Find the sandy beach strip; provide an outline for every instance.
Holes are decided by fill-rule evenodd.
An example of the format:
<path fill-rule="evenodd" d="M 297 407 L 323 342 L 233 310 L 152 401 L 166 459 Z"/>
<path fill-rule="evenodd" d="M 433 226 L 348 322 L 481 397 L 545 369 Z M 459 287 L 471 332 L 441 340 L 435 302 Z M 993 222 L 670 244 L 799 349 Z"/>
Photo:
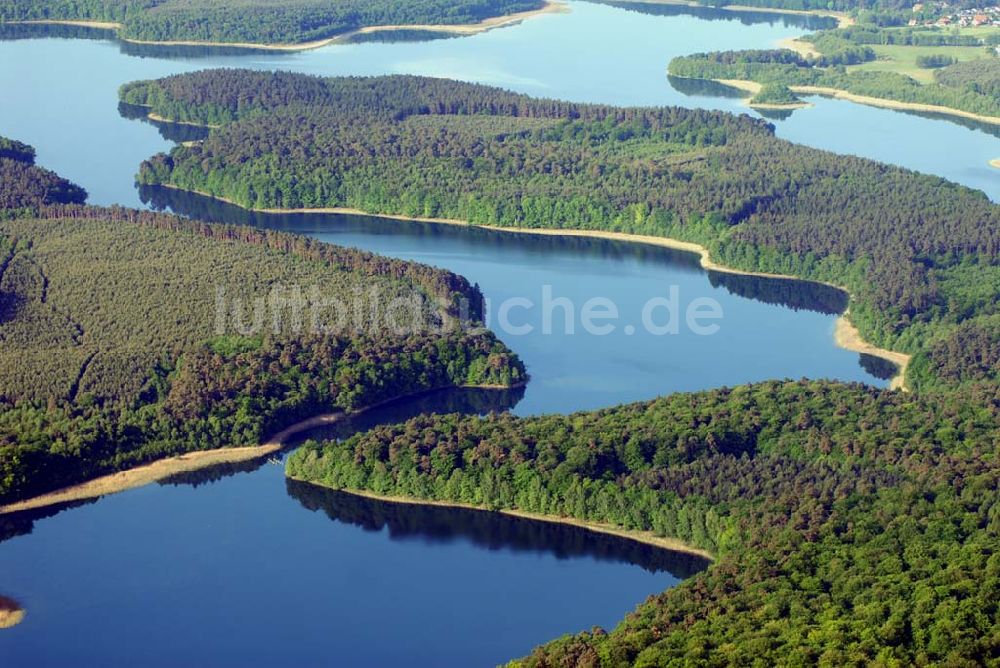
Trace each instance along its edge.
<path fill-rule="evenodd" d="M 19 603 L 5 596 L 0 596 L 0 629 L 4 629 L 11 628 L 22 622 L 25 616 L 25 612 Z"/>
<path fill-rule="evenodd" d="M 330 413 L 303 420 L 277 433 L 266 443 L 259 446 L 218 449 L 192 452 L 155 461 L 148 464 L 110 474 L 66 488 L 0 507 L 0 515 L 103 496 L 147 485 L 170 476 L 194 471 L 218 464 L 243 462 L 262 458 L 280 451 L 291 436 L 306 430 L 334 423 L 344 418 L 345 413 Z"/>
<path fill-rule="evenodd" d="M 780 49 L 786 49 L 791 50 L 807 58 L 818 57 L 820 54 L 811 43 L 806 42 L 794 37 L 789 37 L 778 40 L 774 45 Z"/>
<path fill-rule="evenodd" d="M 844 349 L 863 354 L 867 354 L 887 360 L 894 364 L 899 370 L 890 382 L 890 388 L 904 391 L 908 391 L 905 382 L 905 373 L 911 359 L 910 355 L 877 347 L 864 340 L 857 329 L 849 320 L 849 314 L 845 313 L 836 320 L 834 335 L 837 345 Z"/>
<path fill-rule="evenodd" d="M 916 111 L 963 117 L 984 123 L 1000 125 L 1000 116 L 987 116 L 948 107 L 919 103 L 905 102 L 882 98 L 860 95 L 833 88 L 814 86 L 788 86 L 794 93 L 820 95 L 867 105 L 903 111 Z"/>
<path fill-rule="evenodd" d="M 122 41 L 137 45 L 195 47 L 224 47 L 259 50 L 282 51 L 306 51 L 348 41 L 356 35 L 399 31 L 415 31 L 444 33 L 456 35 L 472 35 L 503 27 L 511 26 L 541 15 L 570 12 L 568 5 L 558 0 L 545 0 L 545 5 L 538 9 L 502 16 L 492 17 L 474 24 L 426 24 L 367 26 L 356 30 L 326 38 L 307 42 L 284 44 L 277 44 L 242 42 L 219 42 L 192 40 L 168 40 L 164 41 L 144 40 L 122 37 Z M 30 20 L 8 22 L 14 24 L 36 24 L 80 26 L 116 30 L 123 28 L 123 24 L 107 22 L 72 20 Z"/>
<path fill-rule="evenodd" d="M 483 512 L 495 512 L 505 515 L 535 521 L 572 526 L 594 532 L 613 536 L 668 550 L 694 555 L 713 561 L 715 557 L 708 551 L 690 546 L 677 539 L 659 536 L 652 532 L 623 529 L 609 524 L 583 521 L 575 518 L 534 513 L 510 509 L 493 510 L 472 504 L 398 496 L 386 496 L 364 490 L 344 489 L 335 490 L 360 497 L 386 502 L 409 505 L 465 509 Z M 306 480 L 290 476 L 294 480 L 329 489 L 336 489 L 314 481 Z"/>

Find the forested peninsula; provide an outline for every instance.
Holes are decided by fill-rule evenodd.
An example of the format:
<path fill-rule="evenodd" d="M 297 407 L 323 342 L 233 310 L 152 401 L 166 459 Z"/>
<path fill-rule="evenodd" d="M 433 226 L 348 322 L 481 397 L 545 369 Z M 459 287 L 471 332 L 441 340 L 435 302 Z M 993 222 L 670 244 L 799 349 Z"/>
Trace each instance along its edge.
<path fill-rule="evenodd" d="M 527 380 L 522 363 L 479 323 L 484 301 L 478 289 L 456 274 L 278 232 L 204 223 L 143 211 L 82 205 L 85 192 L 33 164 L 34 150 L 12 140 L 0 140 L 0 387 L 0 505 L 179 453 L 262 444 L 273 433 L 310 415 L 356 409 L 435 388 L 464 385 L 512 386 Z M 411 320 L 397 316 L 400 303 Z"/>
<path fill-rule="evenodd" d="M 794 93 L 837 95 L 868 104 L 956 114 L 983 122 L 1000 124 L 1000 60 L 994 49 L 1000 42 L 1000 28 L 983 35 L 948 31 L 941 28 L 883 27 L 865 24 L 807 35 L 792 43 L 793 48 L 700 53 L 674 58 L 667 69 L 671 76 L 719 81 L 724 83 L 749 82 L 762 86 L 770 98 L 795 103 Z M 769 101 L 755 98 L 750 103 Z"/>
<path fill-rule="evenodd" d="M 455 26 L 460 33 L 466 27 L 481 23 L 485 29 L 497 24 L 502 17 L 523 18 L 548 7 L 546 0 L 224 0 L 0 0 L 0 22 L 30 21 L 89 22 L 116 29 L 123 39 L 139 42 L 168 43 L 211 43 L 251 46 L 286 45 L 316 45 L 336 37 L 376 27 L 424 27 Z"/>
<path fill-rule="evenodd" d="M 139 182 L 202 192 L 253 209 L 313 209 L 347 207 L 371 213 L 456 220 L 510 228 L 589 230 L 675 238 L 704 245 L 718 263 L 746 270 L 786 274 L 838 284 L 851 291 L 851 319 L 870 342 L 916 355 L 907 375 L 912 388 L 967 383 L 996 376 L 997 294 L 1000 290 L 1000 209 L 982 193 L 933 177 L 859 158 L 836 155 L 779 140 L 765 121 L 718 112 L 675 108 L 623 108 L 537 99 L 485 86 L 414 77 L 324 79 L 296 74 L 217 70 L 125 85 L 121 99 L 169 119 L 215 126 L 206 140 L 152 158 L 140 167 Z"/>
<path fill-rule="evenodd" d="M 288 476 L 333 488 L 547 514 L 673 537 L 714 553 L 716 560 L 707 570 L 648 600 L 611 631 L 596 629 L 553 641 L 511 666 L 794 665 L 992 665 L 1000 651 L 997 633 L 1000 595 L 1000 461 L 1000 394 L 997 383 L 917 395 L 833 383 L 800 381 L 769 383 L 671 396 L 644 403 L 567 416 L 472 418 L 458 415 L 422 416 L 400 425 L 379 427 L 341 443 L 309 443 L 289 457 Z"/>

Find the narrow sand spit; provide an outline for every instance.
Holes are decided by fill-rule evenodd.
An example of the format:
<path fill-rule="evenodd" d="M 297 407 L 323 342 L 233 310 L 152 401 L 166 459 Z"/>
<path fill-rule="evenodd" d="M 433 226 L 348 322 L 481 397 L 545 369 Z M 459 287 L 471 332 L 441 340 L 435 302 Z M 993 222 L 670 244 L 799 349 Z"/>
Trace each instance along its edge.
<path fill-rule="evenodd" d="M 0 629 L 10 628 L 22 622 L 25 616 L 25 610 L 14 600 L 4 596 L 0 596 Z"/>
<path fill-rule="evenodd" d="M 175 474 L 190 472 L 218 464 L 242 462 L 261 458 L 279 451 L 290 436 L 309 429 L 333 423 L 343 418 L 343 412 L 318 416 L 302 421 L 283 430 L 271 438 L 268 443 L 253 447 L 229 448 L 193 452 L 156 461 L 149 464 L 111 474 L 60 490 L 0 507 L 0 515 L 103 496 L 147 485 Z"/>

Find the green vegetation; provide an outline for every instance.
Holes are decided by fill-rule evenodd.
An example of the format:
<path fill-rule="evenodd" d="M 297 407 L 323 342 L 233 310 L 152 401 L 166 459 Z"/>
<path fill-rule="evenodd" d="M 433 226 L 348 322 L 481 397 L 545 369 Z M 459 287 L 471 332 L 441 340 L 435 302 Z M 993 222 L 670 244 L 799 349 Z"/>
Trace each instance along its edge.
<path fill-rule="evenodd" d="M 0 159 L 6 159 L 13 160 L 29 164 L 34 164 L 36 154 L 35 149 L 31 146 L 15 140 L 0 136 Z"/>
<path fill-rule="evenodd" d="M 599 629 L 551 642 L 517 664 L 531 666 L 787 665 L 992 665 L 1000 651 L 998 608 L 1000 593 L 997 441 L 1000 436 L 1000 396 L 995 385 L 981 385 L 962 392 L 919 397 L 857 386 L 817 382 L 771 383 L 674 396 L 593 413 L 520 419 L 505 414 L 475 419 L 456 415 L 418 417 L 402 425 L 379 427 L 341 443 L 310 443 L 289 457 L 288 475 L 330 487 L 559 515 L 676 537 L 713 552 L 718 559 L 709 569 L 648 600 L 609 633 Z"/>
<path fill-rule="evenodd" d="M 790 106 L 799 105 L 803 103 L 788 87 L 780 84 L 768 84 L 761 87 L 760 91 L 753 96 L 750 101 L 750 105 L 761 105 Z"/>
<path fill-rule="evenodd" d="M 86 20 L 122 23 L 121 35 L 126 38 L 147 41 L 189 41 L 231 43 L 290 44 L 321 40 L 369 26 L 387 25 L 464 24 L 476 23 L 489 18 L 541 8 L 542 0 L 172 0 L 0 0 L 0 21 L 45 20 Z"/>
<path fill-rule="evenodd" d="M 482 294 L 464 279 L 443 271 L 282 233 L 235 226 L 212 225 L 149 212 L 36 202 L 0 216 L 0 467 L 0 504 L 169 455 L 228 446 L 258 445 L 273 432 L 294 421 L 323 411 L 354 409 L 431 388 L 467 384 L 508 386 L 525 381 L 523 365 L 488 332 L 474 328 L 483 308 Z M 34 182 L 1 180 L 0 202 L 32 202 Z"/>
<path fill-rule="evenodd" d="M 935 73 L 936 80 L 942 85 L 954 88 L 965 88 L 982 95 L 1000 98 L 1000 62 L 991 58 L 954 64 Z"/>
<path fill-rule="evenodd" d="M 0 136 L 0 217 L 7 215 L 4 211 L 28 209 L 42 205 L 56 204 L 82 203 L 87 199 L 87 193 L 83 189 L 51 172 L 35 165 L 35 148 L 20 142 Z"/>
<path fill-rule="evenodd" d="M 221 125 L 199 146 L 180 146 L 143 164 L 138 179 L 144 184 L 165 184 L 222 197 L 248 208 L 352 207 L 375 213 L 454 218 L 477 224 L 599 230 L 675 237 L 703 243 L 718 261 L 741 268 L 784 273 L 841 284 L 852 292 L 851 317 L 869 340 L 921 355 L 961 323 L 997 312 L 993 293 L 968 289 L 968 271 L 982 277 L 997 271 L 1000 210 L 981 193 L 931 177 L 853 157 L 839 156 L 775 139 L 772 127 L 761 121 L 710 111 L 669 108 L 620 108 L 536 99 L 478 85 L 409 77 L 322 79 L 300 75 L 218 70 L 131 84 L 121 90 L 125 102 L 148 105 L 158 114 L 180 120 Z M 921 383 L 936 383 L 932 374 L 920 378 Z"/>
<path fill-rule="evenodd" d="M 846 91 L 852 94 L 908 103 L 938 106 L 990 117 L 1000 117 L 1000 97 L 983 91 L 980 80 L 970 81 L 971 77 L 981 75 L 986 79 L 1000 67 L 1000 61 L 986 55 L 981 46 L 954 47 L 943 53 L 940 47 L 892 46 L 872 46 L 878 36 L 894 44 L 885 34 L 894 34 L 897 30 L 859 31 L 848 29 L 829 31 L 806 37 L 822 54 L 818 57 L 808 57 L 789 50 L 761 50 L 703 53 L 672 59 L 668 72 L 673 76 L 702 79 L 733 79 L 753 81 L 765 85 L 781 85 L 789 87 L 816 87 Z M 934 78 L 921 67 L 939 67 L 968 58 L 980 58 L 986 61 L 982 66 L 967 69 L 964 79 Z M 922 33 L 912 31 L 897 39 L 900 44 L 917 43 Z"/>
<path fill-rule="evenodd" d="M 957 61 L 954 57 L 938 54 L 928 55 L 917 56 L 916 61 L 917 66 L 924 69 L 933 69 L 945 67 L 955 64 Z"/>

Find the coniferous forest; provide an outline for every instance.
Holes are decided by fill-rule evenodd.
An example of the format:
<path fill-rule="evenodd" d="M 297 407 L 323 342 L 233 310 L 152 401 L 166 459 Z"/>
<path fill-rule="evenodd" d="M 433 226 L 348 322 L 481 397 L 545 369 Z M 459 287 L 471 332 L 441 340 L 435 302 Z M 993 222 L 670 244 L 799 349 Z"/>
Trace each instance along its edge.
<path fill-rule="evenodd" d="M 214 226 L 167 215 L 75 204 L 86 196 L 81 190 L 24 161 L 1 158 L 0 202 L 15 204 L 0 212 L 0 479 L 0 503 L 23 498 L 168 455 L 220 447 L 257 445 L 288 424 L 326 411 L 349 411 L 428 389 L 458 385 L 514 385 L 525 381 L 524 367 L 492 334 L 475 326 L 482 312 L 482 294 L 465 280 L 447 272 L 285 234 L 231 226 Z M 8 164 L 23 165 L 25 178 L 8 178 Z M 393 303 L 405 302 L 408 316 L 390 315 Z M 352 311 L 348 316 L 329 306 L 336 299 Z M 51 203 L 55 192 L 64 203 Z"/>
<path fill-rule="evenodd" d="M 995 296 L 1000 283 L 1000 208 L 979 192 L 940 179 L 854 157 L 836 155 L 779 140 L 765 121 L 717 112 L 676 108 L 620 108 L 531 98 L 486 86 L 412 77 L 323 79 L 296 74 L 217 70 L 125 85 L 121 99 L 172 119 L 214 126 L 206 141 L 154 157 L 140 167 L 139 182 L 202 192 L 254 209 L 348 207 L 375 213 L 456 219 L 486 225 L 599 230 L 674 237 L 703 243 L 720 262 L 741 268 L 790 274 L 840 284 L 852 292 L 852 319 L 870 340 L 917 355 L 910 383 L 930 386 L 938 383 L 959 324 L 975 320 L 988 337 L 997 336 Z"/>
<path fill-rule="evenodd" d="M 154 42 L 183 41 L 268 44 L 293 44 L 322 40 L 370 26 L 443 25 L 471 24 L 487 19 L 541 8 L 544 3 L 540 0 L 350 0 L 243 0 L 220 2 L 213 0 L 0 0 L 0 21 L 59 20 L 83 20 L 120 23 L 120 35 L 128 39 Z"/>

